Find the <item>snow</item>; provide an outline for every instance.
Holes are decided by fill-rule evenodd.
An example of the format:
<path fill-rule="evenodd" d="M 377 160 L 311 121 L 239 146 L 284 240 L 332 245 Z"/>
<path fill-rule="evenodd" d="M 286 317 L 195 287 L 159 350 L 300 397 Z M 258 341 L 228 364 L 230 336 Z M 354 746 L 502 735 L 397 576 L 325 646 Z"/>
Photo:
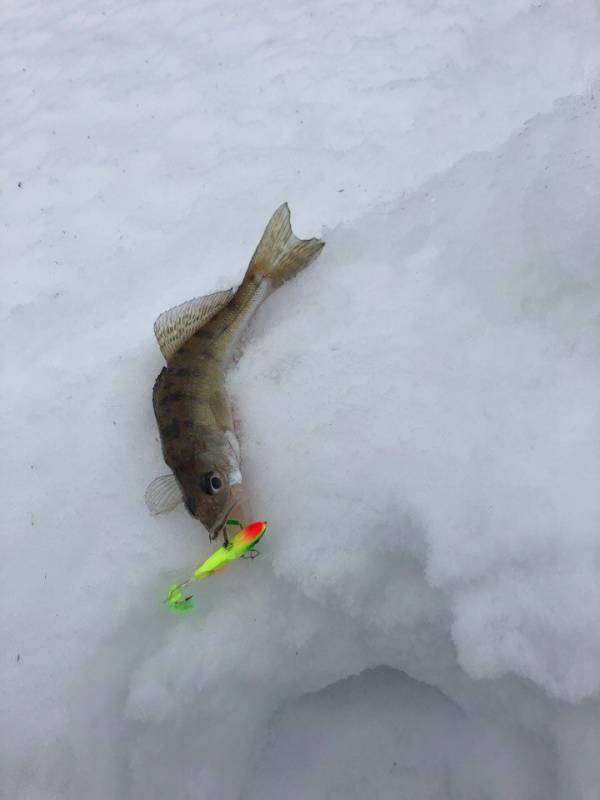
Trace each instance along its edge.
<path fill-rule="evenodd" d="M 25 2 L 4 9 L 0 55 L 4 121 L 0 134 L 2 223 L 3 546 L 0 570 L 4 599 L 0 786 L 10 798 L 199 798 L 390 798 L 595 800 L 600 779 L 600 566 L 596 537 L 600 520 L 598 277 L 600 189 L 599 10 L 592 0 L 494 3 L 416 2 L 193 3 Z M 267 301 L 256 317 L 230 382 L 239 418 L 244 473 L 256 516 L 270 521 L 259 560 L 238 564 L 197 590 L 195 615 L 176 619 L 159 603 L 167 588 L 213 548 L 182 508 L 163 518 L 151 519 L 142 501 L 146 485 L 164 470 L 150 401 L 152 384 L 163 363 L 151 327 L 161 310 L 238 282 L 271 211 L 287 199 L 298 236 L 322 235 L 328 243 L 317 263 Z"/>
<path fill-rule="evenodd" d="M 290 798 L 323 797 L 347 800 L 367 798 L 414 797 L 430 800 L 448 796 L 469 800 L 506 797 L 507 774 L 510 774 L 511 797 L 546 798 L 552 795 L 554 773 L 547 754 L 533 736 L 506 730 L 504 726 L 467 718 L 441 694 L 394 671 L 379 668 L 348 679 L 285 706 L 274 716 L 264 753 L 256 762 L 246 796 L 250 800 L 272 796 Z"/>

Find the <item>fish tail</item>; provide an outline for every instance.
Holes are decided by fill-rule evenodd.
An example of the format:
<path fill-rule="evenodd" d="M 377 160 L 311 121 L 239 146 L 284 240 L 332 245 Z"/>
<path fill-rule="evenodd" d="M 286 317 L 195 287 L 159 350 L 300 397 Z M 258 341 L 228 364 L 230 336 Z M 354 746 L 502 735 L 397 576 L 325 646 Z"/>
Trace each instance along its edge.
<path fill-rule="evenodd" d="M 268 224 L 250 262 L 246 275 L 246 280 L 268 279 L 272 288 L 276 288 L 294 276 L 311 263 L 318 255 L 325 243 L 315 238 L 304 240 L 298 239 L 293 233 L 290 222 L 290 212 L 286 202 L 275 211 Z"/>

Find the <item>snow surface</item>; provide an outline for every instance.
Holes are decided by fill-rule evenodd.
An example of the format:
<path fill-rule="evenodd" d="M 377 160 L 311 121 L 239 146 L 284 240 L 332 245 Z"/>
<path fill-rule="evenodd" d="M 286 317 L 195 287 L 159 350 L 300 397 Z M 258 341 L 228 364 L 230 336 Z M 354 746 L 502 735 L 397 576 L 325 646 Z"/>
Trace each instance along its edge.
<path fill-rule="evenodd" d="M 340 2 L 101 2 L 5 3 L 0 36 L 2 215 L 3 550 L 0 563 L 3 604 L 1 796 L 31 800 L 58 798 L 396 798 L 456 800 L 597 800 L 600 782 L 600 453 L 600 271 L 600 104 L 600 9 L 592 0 Z M 165 518 L 150 519 L 143 502 L 145 484 L 164 471 L 151 406 L 151 388 L 162 361 L 152 334 L 152 321 L 165 307 L 237 282 L 272 210 L 288 199 L 299 236 L 324 235 L 328 246 L 313 267 L 270 299 L 258 314 L 230 383 L 242 424 L 244 470 L 256 513 L 271 523 L 259 560 L 238 564 L 196 592 L 197 614 L 177 620 L 159 604 L 165 589 L 212 549 L 205 536 L 182 508 Z"/>

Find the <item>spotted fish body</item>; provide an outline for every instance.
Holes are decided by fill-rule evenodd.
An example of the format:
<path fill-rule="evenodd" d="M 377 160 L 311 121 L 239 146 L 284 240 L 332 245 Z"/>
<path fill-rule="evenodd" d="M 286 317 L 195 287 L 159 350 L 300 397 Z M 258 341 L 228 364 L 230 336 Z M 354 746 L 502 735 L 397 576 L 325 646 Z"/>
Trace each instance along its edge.
<path fill-rule="evenodd" d="M 226 370 L 237 342 L 257 308 L 276 288 L 307 266 L 320 252 L 324 244 L 317 239 L 299 240 L 292 234 L 288 207 L 285 203 L 274 214 L 267 226 L 239 288 L 186 303 L 161 315 L 155 324 L 155 331 L 167 364 L 156 380 L 153 395 L 153 404 L 161 439 L 164 458 L 173 473 L 153 481 L 146 494 L 146 501 L 154 514 L 169 510 L 182 498 L 189 512 L 203 523 L 213 538 L 223 529 L 230 514 L 243 521 L 246 514 L 241 472 L 239 446 L 235 435 L 230 404 L 225 387 Z"/>

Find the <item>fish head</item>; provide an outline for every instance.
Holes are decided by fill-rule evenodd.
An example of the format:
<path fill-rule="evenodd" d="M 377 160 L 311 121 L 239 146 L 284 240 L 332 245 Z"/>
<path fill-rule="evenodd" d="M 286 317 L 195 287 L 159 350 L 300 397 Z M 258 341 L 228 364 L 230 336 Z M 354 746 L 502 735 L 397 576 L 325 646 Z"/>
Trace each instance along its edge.
<path fill-rule="evenodd" d="M 239 470 L 233 472 L 227 460 L 211 457 L 211 453 L 202 453 L 195 456 L 175 471 L 184 496 L 184 502 L 188 512 L 206 527 L 211 537 L 217 534 L 226 523 L 228 518 L 232 516 L 245 522 L 244 493 Z"/>

